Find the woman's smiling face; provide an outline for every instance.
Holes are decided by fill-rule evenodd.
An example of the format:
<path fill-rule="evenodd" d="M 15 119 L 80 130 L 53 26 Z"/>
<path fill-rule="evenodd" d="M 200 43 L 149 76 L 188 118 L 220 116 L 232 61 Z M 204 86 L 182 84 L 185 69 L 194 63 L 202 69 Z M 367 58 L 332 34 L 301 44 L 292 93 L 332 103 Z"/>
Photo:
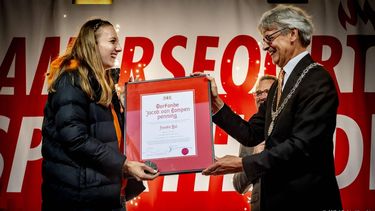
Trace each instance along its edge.
<path fill-rule="evenodd" d="M 114 67 L 116 58 L 119 52 L 123 51 L 122 50 L 121 46 L 120 46 L 117 34 L 112 25 L 106 25 L 99 28 L 96 33 L 98 49 L 102 60 L 103 66 L 104 69 L 108 69 Z"/>

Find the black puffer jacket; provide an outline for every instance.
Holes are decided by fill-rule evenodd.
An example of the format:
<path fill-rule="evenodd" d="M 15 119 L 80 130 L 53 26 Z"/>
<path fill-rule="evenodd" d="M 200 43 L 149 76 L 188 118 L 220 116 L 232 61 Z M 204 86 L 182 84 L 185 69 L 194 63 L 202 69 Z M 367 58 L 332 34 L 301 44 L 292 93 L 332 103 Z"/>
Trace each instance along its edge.
<path fill-rule="evenodd" d="M 66 208 L 108 210 L 121 206 L 120 193 L 121 184 L 122 166 L 126 158 L 119 150 L 111 110 L 106 107 L 97 104 L 95 100 L 90 100 L 80 87 L 78 75 L 76 71 L 62 73 L 56 84 L 56 92 L 49 94 L 44 113 L 42 151 L 43 159 L 42 170 L 43 182 L 42 187 L 43 209 Z M 129 180 L 126 190 L 127 200 L 145 190 L 143 184 L 134 180 Z M 119 101 L 115 96 L 112 101 L 118 114 L 120 122 L 123 126 L 123 120 L 119 112 Z M 98 94 L 100 90 L 96 80 L 91 80 L 93 86 Z"/>

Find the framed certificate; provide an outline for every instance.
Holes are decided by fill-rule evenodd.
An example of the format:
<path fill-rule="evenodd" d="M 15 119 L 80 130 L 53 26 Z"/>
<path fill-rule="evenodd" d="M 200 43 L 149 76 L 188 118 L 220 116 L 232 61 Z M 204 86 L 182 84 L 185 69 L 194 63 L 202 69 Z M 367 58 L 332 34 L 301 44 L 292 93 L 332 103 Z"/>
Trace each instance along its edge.
<path fill-rule="evenodd" d="M 210 84 L 204 75 L 197 77 L 188 77 L 173 79 L 156 80 L 137 82 L 131 82 L 126 85 L 126 96 L 125 115 L 126 119 L 125 134 L 125 149 L 127 157 L 131 160 L 143 161 L 150 161 L 156 164 L 161 175 L 175 174 L 195 172 L 201 171 L 214 162 L 214 153 L 212 129 L 210 93 Z"/>

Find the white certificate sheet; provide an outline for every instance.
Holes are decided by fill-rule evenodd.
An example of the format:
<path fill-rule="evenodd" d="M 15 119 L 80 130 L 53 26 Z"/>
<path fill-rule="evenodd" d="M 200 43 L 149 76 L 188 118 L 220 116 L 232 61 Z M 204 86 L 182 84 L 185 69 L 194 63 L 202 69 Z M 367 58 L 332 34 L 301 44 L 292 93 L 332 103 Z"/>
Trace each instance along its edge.
<path fill-rule="evenodd" d="M 196 139 L 195 122 L 194 99 L 194 90 L 183 90 L 185 91 L 172 92 L 168 92 L 153 94 L 141 95 L 141 160 L 176 157 L 196 155 Z"/>

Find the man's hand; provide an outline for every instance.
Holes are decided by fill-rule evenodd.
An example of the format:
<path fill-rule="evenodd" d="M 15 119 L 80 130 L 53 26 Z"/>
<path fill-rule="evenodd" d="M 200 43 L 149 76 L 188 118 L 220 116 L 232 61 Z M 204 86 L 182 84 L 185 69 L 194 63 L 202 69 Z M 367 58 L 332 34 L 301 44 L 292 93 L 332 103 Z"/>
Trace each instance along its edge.
<path fill-rule="evenodd" d="M 224 103 L 220 97 L 219 96 L 218 92 L 217 85 L 214 78 L 210 76 L 200 72 L 195 72 L 190 75 L 192 76 L 198 76 L 205 75 L 208 80 L 210 81 L 211 87 L 212 106 L 212 113 L 214 114 L 218 112 L 224 105 Z"/>
<path fill-rule="evenodd" d="M 202 172 L 203 175 L 219 175 L 226 174 L 235 173 L 243 171 L 242 160 L 242 158 L 235 156 L 230 155 L 226 155 L 226 156 L 217 159 L 215 163 L 208 167 L 204 170 Z"/>

